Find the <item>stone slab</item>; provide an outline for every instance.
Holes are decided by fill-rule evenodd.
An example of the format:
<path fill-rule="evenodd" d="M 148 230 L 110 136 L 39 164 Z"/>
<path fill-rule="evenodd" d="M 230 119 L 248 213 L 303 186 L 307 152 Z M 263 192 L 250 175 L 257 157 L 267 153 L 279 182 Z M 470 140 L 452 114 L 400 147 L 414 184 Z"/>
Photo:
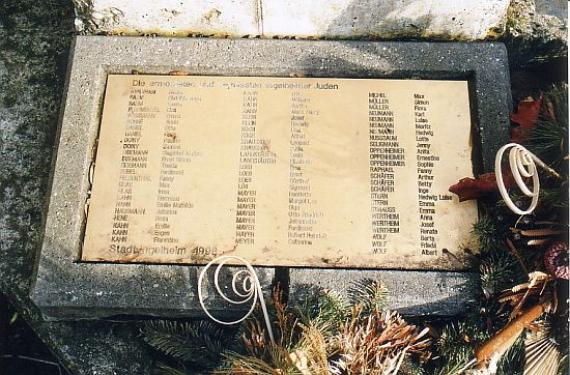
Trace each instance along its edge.
<path fill-rule="evenodd" d="M 438 38 L 450 40 L 481 40 L 503 32 L 509 1 L 495 0 L 474 1 L 470 0 L 457 0 L 453 1 L 439 0 L 432 1 L 400 0 L 379 1 L 375 0 L 356 1 L 348 0 L 321 0 L 307 2 L 303 0 L 290 0 L 286 1 L 263 1 L 263 36 L 271 36 L 288 35 L 306 37 L 342 38 L 373 37 L 386 39 L 407 37 Z"/>
<path fill-rule="evenodd" d="M 182 35 L 194 34 L 209 35 L 283 37 L 351 38 L 365 37 L 388 38 L 417 37 L 436 38 L 448 40 L 479 40 L 496 37 L 504 31 L 510 0 L 456 0 L 451 2 L 446 0 L 368 0 L 364 1 L 344 0 L 288 0 L 284 1 L 264 0 L 205 0 L 186 2 L 170 0 L 74 0 L 77 16 L 76 26 L 79 30 L 92 33 Z"/>
<path fill-rule="evenodd" d="M 260 3 L 256 0 L 197 0 L 189 1 L 167 0 L 156 1 L 150 0 L 73 0 L 76 11 L 76 27 L 79 31 L 100 32 L 123 35 L 172 35 L 185 36 L 190 34 L 211 35 L 229 35 L 233 36 L 258 35 L 261 27 Z"/>
<path fill-rule="evenodd" d="M 302 76 L 367 77 L 409 79 L 465 79 L 469 80 L 475 144 L 481 145 L 473 157 L 475 173 L 491 170 L 495 151 L 508 137 L 510 95 L 506 52 L 502 44 L 492 43 L 459 44 L 455 43 L 425 43 L 318 41 L 182 39 L 86 36 L 77 38 L 73 49 L 66 101 L 59 138 L 59 143 L 44 236 L 32 298 L 47 316 L 52 318 L 81 317 L 93 318 L 118 314 L 146 314 L 158 316 L 203 316 L 197 301 L 196 287 L 198 268 L 175 265 L 149 265 L 95 264 L 78 262 L 85 216 L 84 209 L 89 187 L 88 170 L 93 159 L 106 76 L 111 73 L 132 73 L 164 74 L 173 71 L 184 71 L 190 74 L 211 75 Z M 286 270 L 259 269 L 264 284 L 268 289 L 273 281 L 286 279 Z M 407 306 L 429 306 L 432 295 L 410 287 L 407 294 L 423 293 L 424 298 L 408 302 Z M 402 273 L 405 285 L 416 285 L 420 273 Z M 208 305 L 221 313 L 232 312 L 212 297 Z M 314 280 L 325 270 L 306 270 Z M 295 280 L 297 276 L 292 273 L 291 285 L 303 283 Z M 446 308 L 454 312 L 455 301 Z"/>
<path fill-rule="evenodd" d="M 444 316 L 451 316 L 461 314 L 475 302 L 475 295 L 473 291 L 477 284 L 478 273 L 407 271 L 334 270 L 291 269 L 289 273 L 290 280 L 289 289 L 289 299 L 294 304 L 300 304 L 317 290 L 330 290 L 335 291 L 346 297 L 350 289 L 372 280 L 380 281 L 388 290 L 387 308 L 397 311 L 404 315 L 425 316 L 431 315 Z"/>

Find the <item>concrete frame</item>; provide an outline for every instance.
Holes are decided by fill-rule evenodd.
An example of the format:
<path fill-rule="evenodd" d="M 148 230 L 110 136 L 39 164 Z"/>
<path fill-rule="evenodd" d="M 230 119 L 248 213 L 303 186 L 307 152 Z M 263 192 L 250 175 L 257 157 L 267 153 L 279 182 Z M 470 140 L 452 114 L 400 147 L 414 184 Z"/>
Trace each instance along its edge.
<path fill-rule="evenodd" d="M 509 116 L 511 102 L 509 76 L 506 50 L 501 43 L 438 43 L 280 40 L 116 37 L 78 36 L 72 48 L 65 102 L 58 138 L 59 142 L 52 178 L 49 207 L 46 214 L 44 238 L 31 297 L 48 319 L 98 318 L 121 314 L 136 315 L 204 317 L 197 299 L 197 282 L 200 266 L 173 265 L 87 263 L 78 261 L 85 221 L 85 205 L 89 192 L 89 171 L 94 157 L 107 74 L 117 73 L 166 74 L 175 70 L 202 75 L 361 77 L 412 79 L 467 79 L 470 84 L 471 107 L 475 141 L 479 145 L 473 155 L 475 174 L 492 171 L 495 151 L 508 140 Z M 267 293 L 277 281 L 286 287 L 292 300 L 297 301 L 314 286 L 346 292 L 349 284 L 365 277 L 382 279 L 390 291 L 392 306 L 407 314 L 455 315 L 465 310 L 471 298 L 477 274 L 465 272 L 341 270 L 257 267 L 258 273 Z M 207 304 L 215 313 L 226 316 L 237 313 L 215 296 L 208 294 Z"/>

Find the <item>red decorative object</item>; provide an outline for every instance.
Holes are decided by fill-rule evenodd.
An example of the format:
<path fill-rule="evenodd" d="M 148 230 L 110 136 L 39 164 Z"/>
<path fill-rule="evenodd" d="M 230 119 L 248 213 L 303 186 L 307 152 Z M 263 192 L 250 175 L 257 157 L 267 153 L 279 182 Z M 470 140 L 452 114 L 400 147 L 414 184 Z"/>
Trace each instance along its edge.
<path fill-rule="evenodd" d="M 457 183 L 449 188 L 449 191 L 459 196 L 459 201 L 463 201 L 477 199 L 489 194 L 498 192 L 499 190 L 497 185 L 495 173 L 491 172 L 489 173 L 483 174 L 476 178 L 476 179 L 468 177 L 462 179 Z M 506 170 L 503 175 L 505 186 L 508 188 L 512 187 L 515 183 L 514 179 L 511 172 Z"/>
<path fill-rule="evenodd" d="M 558 278 L 564 279 L 568 280 L 570 275 L 569 266 L 569 250 L 568 243 L 563 241 L 559 241 L 551 245 L 546 252 L 544 258 L 544 263 L 547 271 Z"/>
<path fill-rule="evenodd" d="M 517 143 L 524 143 L 529 136 L 536 125 L 540 112 L 543 97 L 542 93 L 537 100 L 530 98 L 527 100 L 520 102 L 516 113 L 511 113 L 511 121 L 519 126 L 511 129 L 511 141 Z"/>

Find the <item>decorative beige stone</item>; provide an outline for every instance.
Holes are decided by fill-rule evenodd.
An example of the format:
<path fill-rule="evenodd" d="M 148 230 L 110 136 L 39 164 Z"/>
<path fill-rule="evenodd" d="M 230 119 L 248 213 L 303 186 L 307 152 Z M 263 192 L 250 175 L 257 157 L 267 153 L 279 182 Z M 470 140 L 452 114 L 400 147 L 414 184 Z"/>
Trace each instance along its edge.
<path fill-rule="evenodd" d="M 499 35 L 504 32 L 509 0 L 360 0 L 195 0 L 191 1 L 157 0 L 73 0 L 76 6 L 77 19 L 76 25 L 79 30 L 89 33 L 181 35 L 195 34 L 222 35 L 236 37 L 250 36 L 277 37 L 306 37 L 343 38 L 372 37 L 386 38 L 409 37 L 426 37 L 453 40 L 479 40 Z"/>
<path fill-rule="evenodd" d="M 478 40 L 486 38 L 490 32 L 501 33 L 503 29 L 509 4 L 509 0 L 386 0 L 381 1 L 375 0 L 356 1 L 346 0 L 320 0 L 308 2 L 304 0 L 290 0 L 286 1 L 263 1 L 263 28 L 264 36 L 289 35 L 308 37 L 339 37 L 343 38 L 364 37 L 394 38 L 399 37 L 438 37 L 443 39 Z"/>
<path fill-rule="evenodd" d="M 77 15 L 76 24 L 78 30 L 90 33 L 133 34 L 183 35 L 194 34 L 243 36 L 248 34 L 255 35 L 260 33 L 258 3 L 254 0 L 194 0 L 190 1 L 168 0 L 74 0 Z"/>

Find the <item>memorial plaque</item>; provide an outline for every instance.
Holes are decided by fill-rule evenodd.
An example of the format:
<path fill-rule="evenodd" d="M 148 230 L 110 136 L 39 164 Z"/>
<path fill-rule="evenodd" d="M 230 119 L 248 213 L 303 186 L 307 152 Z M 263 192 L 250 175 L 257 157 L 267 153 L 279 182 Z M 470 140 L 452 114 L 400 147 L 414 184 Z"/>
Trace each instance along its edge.
<path fill-rule="evenodd" d="M 303 302 L 305 294 L 321 288 L 345 294 L 352 285 L 368 278 L 381 281 L 390 292 L 389 307 L 406 314 L 456 315 L 464 313 L 476 292 L 478 273 L 469 271 L 460 255 L 477 212 L 473 202 L 458 203 L 446 190 L 459 178 L 493 171 L 495 152 L 509 140 L 510 87 L 507 52 L 501 43 L 418 43 L 390 42 L 76 36 L 73 48 L 43 237 L 31 297 L 47 319 L 98 318 L 127 314 L 172 317 L 205 317 L 198 299 L 198 278 L 205 262 L 222 253 L 241 255 L 255 265 L 292 265 L 279 268 L 254 266 L 266 298 L 277 284 L 288 290 L 290 306 Z M 230 306 L 216 293 L 209 276 L 202 290 L 208 310 L 217 316 L 240 316 L 248 306 Z M 223 279 L 230 281 L 237 268 L 224 268 Z M 189 76 L 169 76 L 172 71 L 184 72 Z"/>
<path fill-rule="evenodd" d="M 473 175 L 470 101 L 467 81 L 310 78 L 128 75 L 108 75 L 82 257 L 86 261 L 145 262 L 202 264 L 220 255 L 238 255 L 257 265 L 331 267 L 461 269 L 463 262 L 449 262 L 449 252 L 461 259 L 462 247 L 469 245 L 471 225 L 478 218 L 475 202 L 458 203 L 457 197 L 448 193 L 448 187 L 462 177 Z"/>

